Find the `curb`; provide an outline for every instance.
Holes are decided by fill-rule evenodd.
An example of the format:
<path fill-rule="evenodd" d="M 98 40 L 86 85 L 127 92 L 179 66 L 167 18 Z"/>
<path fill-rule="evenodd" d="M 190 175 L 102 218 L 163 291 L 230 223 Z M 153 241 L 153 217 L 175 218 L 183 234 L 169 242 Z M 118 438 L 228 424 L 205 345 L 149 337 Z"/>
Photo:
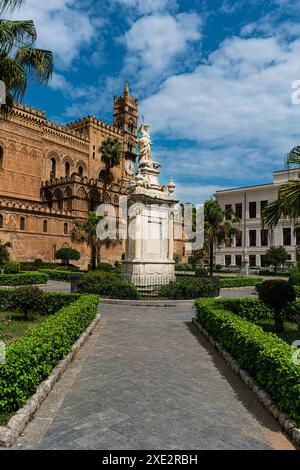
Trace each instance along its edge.
<path fill-rule="evenodd" d="M 132 306 L 165 307 L 190 307 L 194 306 L 195 300 L 179 300 L 175 301 L 169 300 L 164 301 L 152 300 L 154 301 L 146 300 L 133 300 L 111 299 L 105 299 L 101 298 L 100 304 L 115 305 L 127 305 Z"/>
<path fill-rule="evenodd" d="M 294 444 L 299 448 L 300 446 L 300 428 L 298 428 L 294 420 L 286 413 L 279 410 L 275 402 L 268 393 L 261 389 L 254 379 L 245 370 L 241 369 L 235 359 L 212 337 L 206 329 L 202 327 L 200 323 L 193 317 L 193 324 L 203 335 L 219 353 L 225 360 L 229 366 L 242 380 L 245 384 L 256 396 L 262 404 L 273 416 L 279 423 L 283 430 L 291 439 Z"/>
<path fill-rule="evenodd" d="M 0 447 L 8 447 L 12 446 L 18 437 L 23 431 L 30 420 L 53 388 L 56 383 L 74 358 L 77 352 L 85 342 L 101 319 L 101 315 L 97 314 L 94 320 L 81 335 L 74 345 L 71 352 L 66 357 L 61 360 L 51 373 L 48 378 L 41 383 L 32 397 L 28 400 L 26 404 L 15 413 L 5 427 L 0 427 Z"/>

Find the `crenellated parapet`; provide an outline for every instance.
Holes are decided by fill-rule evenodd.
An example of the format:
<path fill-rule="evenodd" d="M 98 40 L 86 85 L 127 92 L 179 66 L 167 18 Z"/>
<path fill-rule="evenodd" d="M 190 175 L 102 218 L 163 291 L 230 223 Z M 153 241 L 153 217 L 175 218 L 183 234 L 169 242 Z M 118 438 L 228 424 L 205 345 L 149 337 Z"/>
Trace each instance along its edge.
<path fill-rule="evenodd" d="M 119 137 L 123 137 L 123 132 L 119 129 L 107 123 L 105 123 L 94 117 L 90 115 L 86 117 L 67 124 L 63 126 L 63 129 L 76 131 L 78 133 L 82 131 L 82 129 L 83 129 L 90 125 L 96 126 L 98 129 L 102 130 L 107 133 L 108 132 L 110 132 L 114 134 Z"/>
<path fill-rule="evenodd" d="M 6 210 L 8 211 L 34 213 L 37 215 L 45 215 L 59 217 L 73 217 L 72 213 L 67 210 L 60 210 L 52 209 L 44 205 L 40 204 L 30 203 L 24 202 L 17 202 L 5 200 L 0 201 L 0 210 Z"/>

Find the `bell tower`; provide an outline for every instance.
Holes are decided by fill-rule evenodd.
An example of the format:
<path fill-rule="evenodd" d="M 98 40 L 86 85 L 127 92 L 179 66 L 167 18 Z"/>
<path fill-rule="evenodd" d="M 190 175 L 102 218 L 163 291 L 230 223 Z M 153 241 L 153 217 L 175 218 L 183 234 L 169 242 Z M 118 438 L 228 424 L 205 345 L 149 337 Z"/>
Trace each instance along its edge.
<path fill-rule="evenodd" d="M 114 96 L 114 126 L 121 130 L 124 134 L 124 151 L 127 152 L 136 153 L 136 149 L 133 143 L 136 138 L 137 133 L 138 119 L 138 98 L 134 98 L 129 91 L 129 87 L 127 82 L 125 82 L 124 91 L 122 96 L 118 97 Z"/>

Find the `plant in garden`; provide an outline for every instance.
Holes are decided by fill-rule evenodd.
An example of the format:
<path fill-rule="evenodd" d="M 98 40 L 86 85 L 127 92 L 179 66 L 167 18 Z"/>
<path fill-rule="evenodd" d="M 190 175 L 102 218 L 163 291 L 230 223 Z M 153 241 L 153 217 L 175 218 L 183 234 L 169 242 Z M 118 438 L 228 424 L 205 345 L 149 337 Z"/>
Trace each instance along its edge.
<path fill-rule="evenodd" d="M 0 239 L 0 266 L 2 266 L 9 261 L 10 257 L 9 250 L 12 246 L 13 245 L 9 242 L 3 243 Z"/>
<path fill-rule="evenodd" d="M 259 299 L 265 303 L 269 307 L 273 309 L 275 314 L 275 328 L 276 332 L 284 332 L 284 310 L 290 302 L 292 302 L 296 299 L 296 295 L 295 291 L 293 287 L 288 281 L 280 280 L 275 280 L 268 280 L 257 286 L 257 290 L 259 295 Z"/>
<path fill-rule="evenodd" d="M 16 261 L 15 261 L 10 260 L 6 262 L 4 266 L 4 273 L 7 274 L 18 274 L 20 271 L 20 262 Z"/>
<path fill-rule="evenodd" d="M 101 156 L 101 161 L 105 166 L 105 172 L 104 185 L 103 192 L 105 193 L 107 189 L 107 185 L 110 183 L 111 175 L 111 170 L 120 164 L 120 160 L 122 152 L 122 148 L 119 139 L 113 137 L 109 137 L 103 141 L 98 150 Z"/>
<path fill-rule="evenodd" d="M 73 260 L 78 261 L 80 258 L 80 253 L 76 249 L 69 247 L 64 247 L 66 248 L 62 248 L 56 251 L 55 255 L 55 259 L 58 259 L 62 261 L 62 265 L 63 264 L 69 265 L 70 260 Z"/>
<path fill-rule="evenodd" d="M 288 254 L 286 250 L 283 246 L 279 246 L 281 247 L 270 247 L 267 252 L 265 256 L 265 262 L 266 266 L 272 266 L 274 267 L 274 271 L 277 272 L 278 265 L 279 266 L 283 266 L 287 260 L 288 258 Z"/>
<path fill-rule="evenodd" d="M 25 319 L 27 321 L 29 312 L 40 312 L 42 308 L 44 301 L 44 296 L 42 291 L 38 287 L 30 286 L 24 286 L 16 289 L 15 294 L 15 308 L 19 311 L 23 313 Z"/>

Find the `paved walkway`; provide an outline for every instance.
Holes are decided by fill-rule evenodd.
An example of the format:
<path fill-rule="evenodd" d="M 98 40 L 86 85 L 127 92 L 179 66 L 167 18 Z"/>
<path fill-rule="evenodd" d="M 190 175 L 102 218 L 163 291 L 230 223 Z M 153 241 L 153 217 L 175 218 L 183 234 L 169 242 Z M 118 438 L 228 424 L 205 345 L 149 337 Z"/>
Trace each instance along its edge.
<path fill-rule="evenodd" d="M 193 309 L 122 307 L 111 305 L 101 305 L 103 317 L 93 334 L 78 353 L 73 363 L 53 390 L 16 444 L 15 448 L 31 449 L 256 449 L 289 449 L 293 448 L 271 416 L 262 407 L 239 379 L 191 324 Z"/>

